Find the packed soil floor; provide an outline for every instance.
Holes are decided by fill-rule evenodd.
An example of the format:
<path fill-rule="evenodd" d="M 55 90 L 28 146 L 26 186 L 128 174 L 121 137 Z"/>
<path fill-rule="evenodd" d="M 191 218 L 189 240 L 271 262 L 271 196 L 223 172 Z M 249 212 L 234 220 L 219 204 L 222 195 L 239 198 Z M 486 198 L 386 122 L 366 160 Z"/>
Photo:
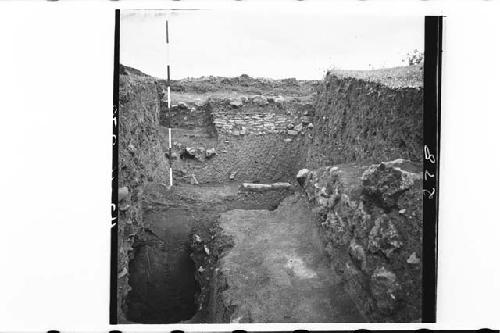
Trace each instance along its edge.
<path fill-rule="evenodd" d="M 221 215 L 220 225 L 224 232 L 233 238 L 235 244 L 222 259 L 219 264 L 227 281 L 228 289 L 223 294 L 224 304 L 230 304 L 235 309 L 231 316 L 230 322 L 363 322 L 363 319 L 342 287 L 341 283 L 329 266 L 328 260 L 322 251 L 320 241 L 314 227 L 314 218 L 302 195 L 294 195 L 286 198 L 276 210 L 231 210 Z"/>

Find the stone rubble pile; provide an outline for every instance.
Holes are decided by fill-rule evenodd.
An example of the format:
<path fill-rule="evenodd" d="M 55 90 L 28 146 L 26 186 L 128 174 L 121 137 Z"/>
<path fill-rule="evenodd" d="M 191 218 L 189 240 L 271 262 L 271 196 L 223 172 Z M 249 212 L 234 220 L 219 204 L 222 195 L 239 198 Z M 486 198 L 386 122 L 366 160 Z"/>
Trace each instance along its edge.
<path fill-rule="evenodd" d="M 347 287 L 355 302 L 372 321 L 389 321 L 394 320 L 406 322 L 419 319 L 420 309 L 421 267 L 420 263 L 422 230 L 422 180 L 421 167 L 406 160 L 399 159 L 394 161 L 367 166 L 349 164 L 320 168 L 312 171 L 305 169 L 298 171 L 297 181 L 303 188 L 317 215 L 322 241 L 336 269 L 346 281 Z"/>

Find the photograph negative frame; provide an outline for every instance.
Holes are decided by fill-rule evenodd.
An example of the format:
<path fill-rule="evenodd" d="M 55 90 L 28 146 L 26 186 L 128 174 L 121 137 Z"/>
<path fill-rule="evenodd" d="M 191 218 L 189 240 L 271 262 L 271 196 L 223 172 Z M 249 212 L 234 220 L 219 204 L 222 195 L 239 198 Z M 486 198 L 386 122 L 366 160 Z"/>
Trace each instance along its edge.
<path fill-rule="evenodd" d="M 122 63 L 121 50 L 124 43 L 121 24 L 124 11 L 115 10 L 113 110 L 113 169 L 112 192 L 110 324 L 140 323 L 327 322 L 436 322 L 437 247 L 437 226 L 439 187 L 442 17 L 425 17 L 423 54 L 407 54 L 411 69 L 351 71 L 327 68 L 323 78 L 316 80 L 255 78 L 243 73 L 237 77 L 210 76 L 197 78 L 178 76 L 166 60 L 162 79 Z M 378 116 L 391 112 L 392 118 L 370 132 L 371 138 L 352 135 L 357 121 L 363 123 L 372 110 Z M 176 25 L 165 22 L 162 26 L 166 45 Z M 367 119 L 366 132 L 378 121 Z M 420 283 L 421 289 L 415 297 L 415 283 Z M 329 110 L 340 110 L 328 119 Z M 415 75 L 420 75 L 420 83 L 414 83 Z M 312 225 L 300 225 L 310 220 Z"/>

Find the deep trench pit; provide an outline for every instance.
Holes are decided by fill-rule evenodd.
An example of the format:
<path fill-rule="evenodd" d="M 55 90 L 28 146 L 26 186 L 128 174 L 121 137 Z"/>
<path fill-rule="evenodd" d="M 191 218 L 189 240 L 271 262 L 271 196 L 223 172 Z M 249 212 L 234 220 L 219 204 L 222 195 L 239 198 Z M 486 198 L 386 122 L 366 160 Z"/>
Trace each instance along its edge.
<path fill-rule="evenodd" d="M 195 264 L 191 257 L 191 251 L 189 237 L 190 226 L 189 215 L 182 210 L 171 210 L 168 219 L 163 215 L 152 214 L 154 219 L 160 218 L 155 225 L 154 231 L 146 232 L 142 239 L 137 241 L 134 250 L 134 257 L 129 264 L 130 271 L 129 284 L 132 288 L 127 297 L 127 319 L 133 322 L 154 324 L 175 323 L 189 320 L 195 315 L 198 309 L 197 298 L 201 288 L 195 278 Z"/>

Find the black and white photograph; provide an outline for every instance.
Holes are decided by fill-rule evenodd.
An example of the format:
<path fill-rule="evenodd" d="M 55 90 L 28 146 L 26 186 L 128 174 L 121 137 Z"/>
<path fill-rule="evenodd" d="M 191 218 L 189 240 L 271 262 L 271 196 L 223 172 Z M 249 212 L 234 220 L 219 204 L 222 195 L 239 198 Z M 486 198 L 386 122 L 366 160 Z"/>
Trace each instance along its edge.
<path fill-rule="evenodd" d="M 172 0 L 5 0 L 0 2 L 0 157 L 0 332 L 187 332 L 309 332 L 498 331 L 500 288 L 498 201 L 500 154 L 498 80 L 500 76 L 499 1 L 468 1 Z"/>
<path fill-rule="evenodd" d="M 119 11 L 118 158 L 117 174 L 118 216 L 116 284 L 116 323 L 247 323 L 422 322 L 423 227 L 424 97 L 424 17 L 342 16 L 319 14 L 202 10 L 123 10 Z"/>

